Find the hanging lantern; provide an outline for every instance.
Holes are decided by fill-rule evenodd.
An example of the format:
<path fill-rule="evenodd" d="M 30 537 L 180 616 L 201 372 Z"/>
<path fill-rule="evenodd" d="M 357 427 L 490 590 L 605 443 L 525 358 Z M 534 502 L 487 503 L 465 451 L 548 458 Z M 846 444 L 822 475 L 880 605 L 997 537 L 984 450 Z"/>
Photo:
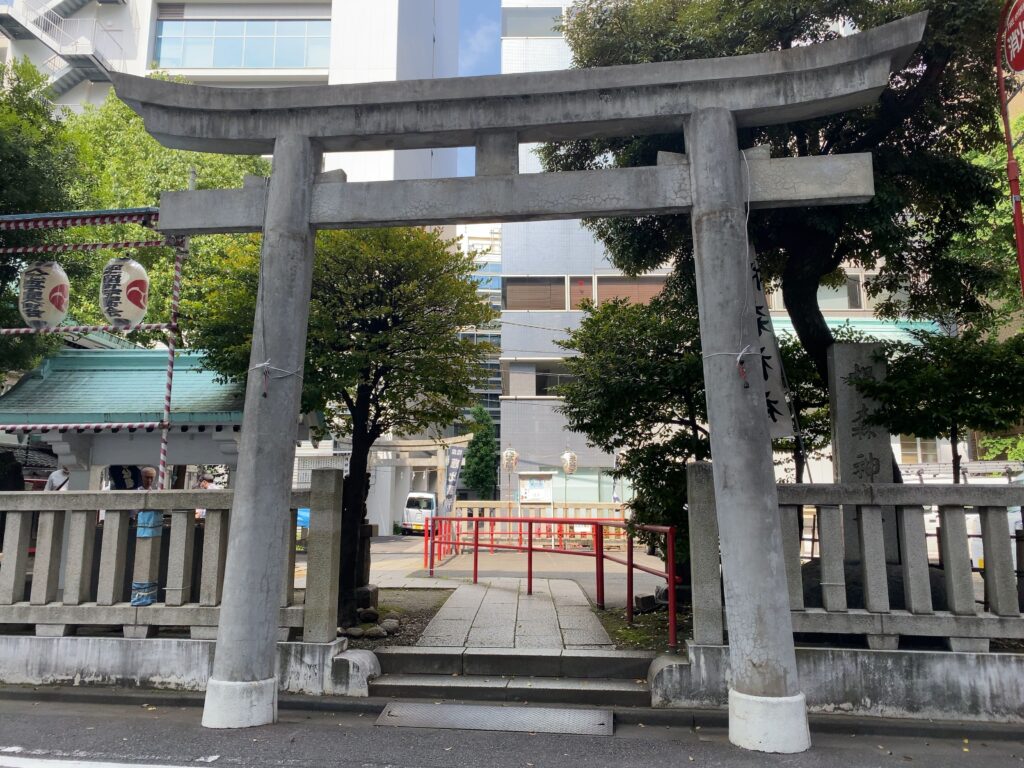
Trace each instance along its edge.
<path fill-rule="evenodd" d="M 35 330 L 49 329 L 58 326 L 67 315 L 69 300 L 70 285 L 67 275 L 57 262 L 38 262 L 28 265 L 22 273 L 20 283 L 19 310 L 26 323 Z"/>
<path fill-rule="evenodd" d="M 578 466 L 578 459 L 576 454 L 570 450 L 568 448 L 560 457 L 563 469 L 566 475 L 574 474 L 577 470 Z"/>
<path fill-rule="evenodd" d="M 149 280 L 145 267 L 130 258 L 115 258 L 108 262 L 103 271 L 100 292 L 100 303 L 102 311 L 112 325 L 121 330 L 130 330 L 140 324 L 145 317 L 148 303 Z"/>
<path fill-rule="evenodd" d="M 515 471 L 518 465 L 518 454 L 514 449 L 510 448 L 502 453 L 502 465 L 505 470 L 510 473 Z"/>

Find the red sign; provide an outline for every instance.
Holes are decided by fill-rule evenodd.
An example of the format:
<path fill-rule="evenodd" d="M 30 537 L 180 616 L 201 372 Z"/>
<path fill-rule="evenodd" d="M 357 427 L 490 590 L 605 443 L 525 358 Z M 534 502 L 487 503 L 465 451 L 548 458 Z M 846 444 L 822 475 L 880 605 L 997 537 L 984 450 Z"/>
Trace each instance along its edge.
<path fill-rule="evenodd" d="M 1015 72 L 1024 72 L 1024 0 L 1017 0 L 1012 5 L 1007 14 L 1003 32 L 1005 56 L 1010 69 Z"/>

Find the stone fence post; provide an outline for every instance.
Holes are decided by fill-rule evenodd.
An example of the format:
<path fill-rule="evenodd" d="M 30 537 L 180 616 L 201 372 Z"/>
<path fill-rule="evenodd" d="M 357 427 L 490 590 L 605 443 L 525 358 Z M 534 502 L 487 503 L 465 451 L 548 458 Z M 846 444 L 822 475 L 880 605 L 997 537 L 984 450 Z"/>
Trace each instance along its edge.
<path fill-rule="evenodd" d="M 342 526 L 343 469 L 313 469 L 311 475 L 310 522 L 307 551 L 307 570 L 304 615 L 303 640 L 308 643 L 329 643 L 337 638 L 339 580 Z"/>

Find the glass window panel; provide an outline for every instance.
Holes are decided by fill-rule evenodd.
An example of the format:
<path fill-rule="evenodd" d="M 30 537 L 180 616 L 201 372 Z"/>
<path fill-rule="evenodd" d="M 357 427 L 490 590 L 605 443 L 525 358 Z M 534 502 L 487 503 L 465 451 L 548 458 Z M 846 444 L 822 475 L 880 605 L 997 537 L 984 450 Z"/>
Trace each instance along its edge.
<path fill-rule="evenodd" d="M 274 62 L 274 66 L 280 68 L 301 68 L 305 66 L 305 38 L 297 38 L 279 37 L 276 41 L 276 50 Z"/>
<path fill-rule="evenodd" d="M 900 448 L 901 458 L 900 460 L 902 464 L 912 464 L 919 463 L 917 448 L 917 439 L 912 436 L 900 435 Z"/>
<path fill-rule="evenodd" d="M 220 20 L 216 22 L 216 37 L 241 37 L 244 35 L 245 23 L 242 21 L 228 21 Z"/>
<path fill-rule="evenodd" d="M 937 440 L 933 438 L 931 439 L 919 439 L 920 454 L 922 463 L 938 463 L 938 447 Z"/>
<path fill-rule="evenodd" d="M 219 38 L 215 40 L 213 66 L 220 68 L 238 68 L 242 66 L 243 50 L 243 39 L 239 37 L 237 38 Z"/>
<path fill-rule="evenodd" d="M 593 301 L 593 278 L 590 276 L 574 276 L 569 278 L 569 294 L 570 308 L 576 310 L 580 309 L 584 301 Z"/>
<path fill-rule="evenodd" d="M 305 37 L 306 33 L 306 26 L 307 22 L 304 20 L 293 21 L 292 19 L 287 21 L 278 21 L 276 31 L 278 37 Z"/>
<path fill-rule="evenodd" d="M 184 21 L 171 21 L 158 21 L 157 26 L 157 37 L 168 36 L 179 37 L 184 35 Z"/>
<path fill-rule="evenodd" d="M 309 38 L 307 42 L 306 57 L 306 67 L 326 68 L 329 67 L 329 50 L 330 52 L 329 38 L 324 37 L 322 38 Z"/>
<path fill-rule="evenodd" d="M 512 310 L 565 310 L 565 277 L 537 277 L 535 278 L 503 278 L 502 287 L 505 309 Z"/>
<path fill-rule="evenodd" d="M 166 38 L 158 39 L 157 43 L 156 56 L 157 65 L 161 67 L 166 67 L 173 68 L 182 66 L 182 54 L 183 42 L 180 37 L 172 37 Z"/>
<path fill-rule="evenodd" d="M 558 37 L 562 35 L 554 28 L 560 23 L 562 15 L 562 6 L 551 6 L 549 7 L 514 8 L 502 8 L 502 35 L 506 37 Z"/>
<path fill-rule="evenodd" d="M 843 310 L 848 309 L 849 299 L 846 288 L 833 288 L 825 286 L 820 286 L 817 292 L 817 298 L 820 309 L 825 310 Z"/>
<path fill-rule="evenodd" d="M 330 20 L 310 20 L 307 24 L 307 35 L 310 37 L 330 37 Z"/>
<path fill-rule="evenodd" d="M 246 21 L 246 37 L 252 37 L 256 36 L 265 37 L 273 37 L 275 33 L 275 21 Z"/>
<path fill-rule="evenodd" d="M 272 68 L 274 65 L 274 43 L 273 39 L 261 38 L 246 38 L 243 61 L 245 67 L 250 68 Z"/>
<path fill-rule="evenodd" d="M 846 279 L 846 284 L 848 295 L 848 305 L 850 309 L 862 309 L 861 278 L 857 275 L 848 276 Z"/>
<path fill-rule="evenodd" d="M 182 67 L 189 68 L 208 68 L 213 66 L 213 38 L 206 37 L 192 38 L 187 37 L 184 41 L 182 61 Z"/>
<path fill-rule="evenodd" d="M 215 22 L 211 20 L 190 20 L 185 22 L 185 37 L 213 37 L 215 29 Z"/>

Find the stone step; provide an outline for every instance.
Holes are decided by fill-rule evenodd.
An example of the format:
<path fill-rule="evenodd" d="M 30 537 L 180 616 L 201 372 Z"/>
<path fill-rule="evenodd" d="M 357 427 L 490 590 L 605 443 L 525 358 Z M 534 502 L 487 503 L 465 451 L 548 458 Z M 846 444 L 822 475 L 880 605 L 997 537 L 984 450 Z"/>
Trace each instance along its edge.
<path fill-rule="evenodd" d="M 384 674 L 369 683 L 369 695 L 374 697 L 474 701 L 493 701 L 650 707 L 651 695 L 645 680 L 560 678 L 522 676 L 504 677 L 496 675 L 390 674 Z"/>
<path fill-rule="evenodd" d="M 383 673 L 390 674 L 491 675 L 588 679 L 645 679 L 655 653 L 646 651 L 625 651 L 594 649 L 469 648 L 455 647 L 396 646 L 378 649 L 376 653 Z"/>

